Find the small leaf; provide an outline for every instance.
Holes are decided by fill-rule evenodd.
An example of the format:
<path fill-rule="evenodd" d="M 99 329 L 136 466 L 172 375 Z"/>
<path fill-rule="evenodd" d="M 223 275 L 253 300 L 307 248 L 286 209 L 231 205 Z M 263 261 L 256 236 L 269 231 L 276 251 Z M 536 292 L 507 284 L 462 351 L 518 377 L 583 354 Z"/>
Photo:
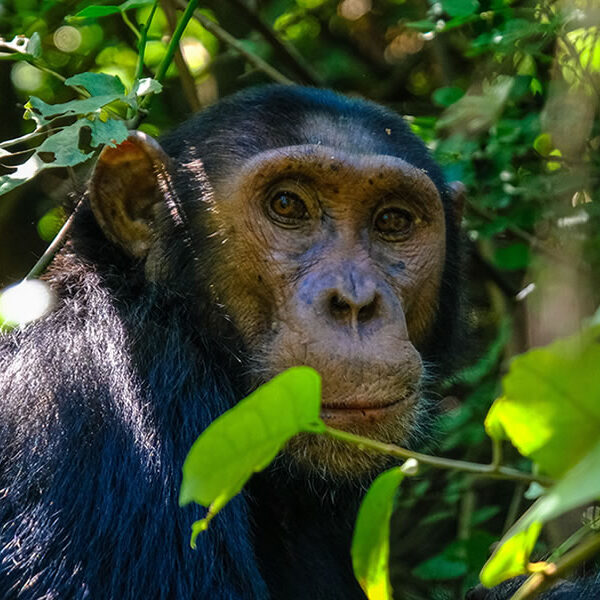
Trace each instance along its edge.
<path fill-rule="evenodd" d="M 128 135 L 128 130 L 124 122 L 118 119 L 109 119 L 105 121 L 101 119 L 95 119 L 85 124 L 91 128 L 91 137 L 90 146 L 97 147 L 101 145 L 106 145 L 114 147 L 124 141 Z"/>
<path fill-rule="evenodd" d="M 141 97 L 153 93 L 160 93 L 163 88 L 162 84 L 158 81 L 154 79 L 150 78 L 143 78 L 136 82 L 134 88 L 134 92 L 135 96 Z"/>
<path fill-rule="evenodd" d="M 492 556 L 484 566 L 480 574 L 480 581 L 486 587 L 492 587 L 505 580 L 528 572 L 529 557 L 534 547 L 541 530 L 541 523 L 533 522 L 524 530 L 509 538 L 496 549 Z"/>
<path fill-rule="evenodd" d="M 551 135 L 548 133 L 542 133 L 535 138 L 533 145 L 534 149 L 542 156 L 548 156 L 553 149 L 553 145 Z"/>
<path fill-rule="evenodd" d="M 399 466 L 388 470 L 377 477 L 369 489 L 360 507 L 354 532 L 352 544 L 352 559 L 355 576 L 369 600 L 392 600 L 388 569 L 390 522 L 397 489 L 404 477 L 404 474 Z"/>
<path fill-rule="evenodd" d="M 0 176 L 0 196 L 7 193 L 12 190 L 28 181 L 40 172 L 49 166 L 41 160 L 37 154 L 33 154 L 28 160 L 21 164 L 11 173 Z"/>
<path fill-rule="evenodd" d="M 228 501 L 238 493 L 252 474 L 265 468 L 290 438 L 301 432 L 319 432 L 325 428 L 319 417 L 321 386 L 319 373 L 308 367 L 294 367 L 278 375 L 210 424 L 193 445 L 183 465 L 183 479 L 180 491 L 179 504 L 183 506 L 193 501 L 210 509 L 206 519 L 194 525 L 194 532 L 199 532 Z"/>
<path fill-rule="evenodd" d="M 82 72 L 75 75 L 67 79 L 64 83 L 69 86 L 79 86 L 83 87 L 93 96 L 99 96 L 108 95 L 121 96 L 125 94 L 125 89 L 121 81 L 117 76 L 109 75 L 105 73 Z"/>
<path fill-rule="evenodd" d="M 69 19 L 100 18 L 111 15 L 120 13 L 120 7 L 116 6 L 107 6 L 93 5 L 85 8 L 77 13 Z"/>
<path fill-rule="evenodd" d="M 41 42 L 41 38 L 38 32 L 34 32 L 31 37 L 28 41 L 26 47 L 26 53 L 34 58 L 38 58 L 42 55 Z"/>

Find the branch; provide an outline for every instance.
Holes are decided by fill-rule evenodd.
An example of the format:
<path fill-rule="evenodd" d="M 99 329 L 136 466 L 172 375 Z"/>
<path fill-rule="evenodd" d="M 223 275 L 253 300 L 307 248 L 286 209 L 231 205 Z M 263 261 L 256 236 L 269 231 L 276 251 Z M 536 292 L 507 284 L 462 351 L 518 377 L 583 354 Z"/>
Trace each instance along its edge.
<path fill-rule="evenodd" d="M 600 551 L 600 534 L 596 534 L 566 554 L 558 562 L 548 564 L 542 571 L 537 572 L 530 576 L 511 598 L 510 600 L 531 600 L 550 588 L 560 579 L 571 571 L 577 566 L 593 556 Z"/>
<path fill-rule="evenodd" d="M 256 68 L 264 73 L 272 80 L 284 84 L 293 84 L 294 82 L 285 76 L 261 58 L 249 51 L 235 38 L 214 21 L 199 11 L 195 11 L 193 15 L 196 20 L 208 31 L 220 40 L 234 49 Z M 176 0 L 179 7 L 186 8 L 186 12 L 192 4 L 198 4 L 192 0 L 189 4 L 184 0 Z"/>
<path fill-rule="evenodd" d="M 279 38 L 273 30 L 260 16 L 241 0 L 227 0 L 227 2 L 235 7 L 242 15 L 252 28 L 259 32 L 272 47 L 279 57 L 290 69 L 296 73 L 303 82 L 318 86 L 324 85 L 324 81 L 308 63 L 304 59 L 296 49 L 295 47 Z"/>
<path fill-rule="evenodd" d="M 572 268 L 586 274 L 589 274 L 589 265 L 578 263 L 575 264 L 569 257 L 554 250 L 533 235 L 517 226 L 508 224 L 506 229 L 511 232 L 514 236 L 530 245 L 532 248 L 541 252 L 558 263 L 567 265 Z M 475 205 L 471 202 L 468 202 L 469 209 L 479 216 L 489 221 L 494 221 L 494 215 L 488 211 Z"/>
<path fill-rule="evenodd" d="M 482 464 L 427 455 L 413 451 L 391 444 L 384 443 L 326 426 L 324 433 L 332 438 L 355 445 L 360 449 L 373 451 L 406 460 L 412 458 L 423 464 L 442 469 L 455 470 L 491 478 L 524 482 L 529 483 L 536 482 L 545 487 L 552 485 L 553 481 L 548 478 L 527 473 L 511 468 L 493 464 Z"/>

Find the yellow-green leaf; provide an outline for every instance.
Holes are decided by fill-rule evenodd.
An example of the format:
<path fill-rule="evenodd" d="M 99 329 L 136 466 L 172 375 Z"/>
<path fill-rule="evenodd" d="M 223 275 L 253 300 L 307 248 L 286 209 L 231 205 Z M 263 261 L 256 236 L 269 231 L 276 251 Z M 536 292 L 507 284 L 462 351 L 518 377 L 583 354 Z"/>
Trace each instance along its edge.
<path fill-rule="evenodd" d="M 183 479 L 181 487 L 179 501 L 182 506 L 193 501 L 210 509 L 207 518 L 194 525 L 194 537 L 207 525 L 209 520 L 240 490 L 253 473 L 264 469 L 275 457 L 287 440 L 303 431 L 318 432 L 324 430 L 324 425 L 320 419 L 321 382 L 318 373 L 309 367 L 294 367 L 282 373 L 259 388 L 209 425 L 192 446 L 183 466 Z"/>
<path fill-rule="evenodd" d="M 525 529 L 514 535 L 499 545 L 480 573 L 480 582 L 487 587 L 492 587 L 511 577 L 527 573 L 527 566 L 529 562 L 529 558 L 541 529 L 541 523 L 533 522 Z"/>
<path fill-rule="evenodd" d="M 392 600 L 388 569 L 390 522 L 397 488 L 405 476 L 400 466 L 384 472 L 377 477 L 369 489 L 360 507 L 354 532 L 352 544 L 352 559 L 355 576 L 369 600 Z"/>

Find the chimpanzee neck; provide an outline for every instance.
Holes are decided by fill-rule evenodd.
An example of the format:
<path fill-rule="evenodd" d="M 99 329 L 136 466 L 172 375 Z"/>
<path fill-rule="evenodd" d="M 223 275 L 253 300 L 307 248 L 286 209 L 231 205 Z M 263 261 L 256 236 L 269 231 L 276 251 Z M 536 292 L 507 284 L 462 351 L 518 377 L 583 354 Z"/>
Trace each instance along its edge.
<path fill-rule="evenodd" d="M 321 482 L 317 484 L 299 476 L 287 479 L 279 470 L 276 474 L 268 472 L 255 476 L 248 487 L 254 540 L 259 566 L 273 600 L 364 600 L 364 596 L 353 575 L 350 556 L 351 538 L 359 500 L 359 490 L 352 486 L 342 489 L 334 483 Z"/>

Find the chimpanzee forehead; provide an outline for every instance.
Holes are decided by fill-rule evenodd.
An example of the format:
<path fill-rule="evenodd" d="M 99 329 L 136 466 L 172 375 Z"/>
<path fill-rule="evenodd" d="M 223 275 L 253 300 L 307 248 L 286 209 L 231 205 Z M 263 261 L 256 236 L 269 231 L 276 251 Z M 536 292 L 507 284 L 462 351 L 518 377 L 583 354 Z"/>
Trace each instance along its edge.
<path fill-rule="evenodd" d="M 441 170 L 431 157 L 424 143 L 415 135 L 402 117 L 390 110 L 369 101 L 346 97 L 330 91 L 296 86 L 279 86 L 275 85 L 249 89 L 229 97 L 198 115 L 183 127 L 165 138 L 162 144 L 170 155 L 182 162 L 202 161 L 211 180 L 218 180 L 237 170 L 252 157 L 265 151 L 297 145 L 323 145 L 358 154 L 395 156 L 428 173 L 442 195 L 446 187 Z"/>

